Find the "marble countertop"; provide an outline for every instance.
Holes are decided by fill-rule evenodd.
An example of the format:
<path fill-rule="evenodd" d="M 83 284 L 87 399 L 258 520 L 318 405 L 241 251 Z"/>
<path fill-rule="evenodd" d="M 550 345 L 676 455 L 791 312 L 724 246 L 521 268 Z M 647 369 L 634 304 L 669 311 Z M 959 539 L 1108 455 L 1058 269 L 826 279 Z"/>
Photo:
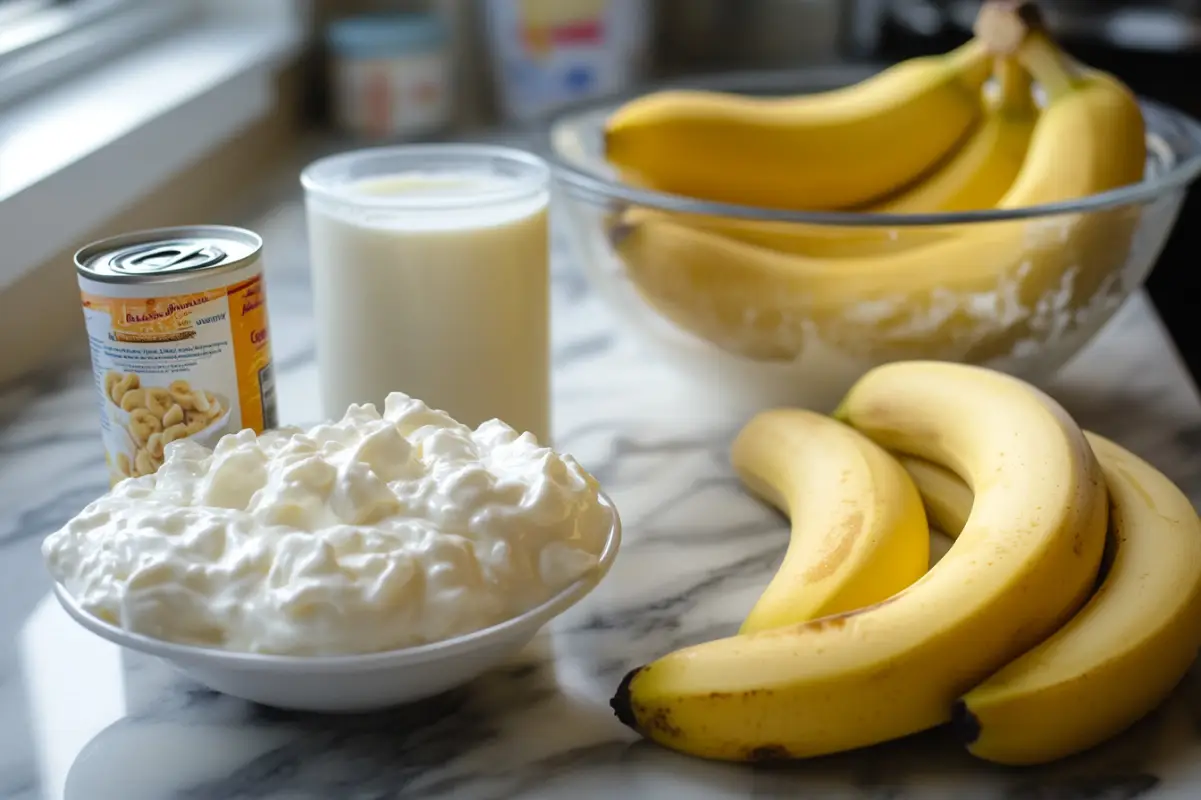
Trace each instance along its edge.
<path fill-rule="evenodd" d="M 728 798 L 763 797 L 1096 799 L 1201 797 L 1201 681 L 1191 677 L 1159 712 L 1099 751 L 1048 768 L 1006 771 L 978 762 L 931 734 L 862 752 L 783 767 L 732 766 L 694 761 L 641 741 L 613 718 L 606 701 L 626 670 L 674 648 L 732 632 L 765 584 L 788 541 L 784 519 L 744 494 L 727 464 L 726 449 L 740 420 L 690 413 L 688 389 L 621 332 L 557 246 L 554 287 L 555 439 L 600 478 L 624 515 L 626 541 L 613 571 L 599 589 L 542 633 L 519 658 L 463 689 L 393 712 L 345 718 L 278 712 L 207 691 L 152 659 L 124 652 L 76 627 L 52 599 L 38 552 L 41 539 L 107 488 L 87 360 L 0 389 L 0 594 L 0 798 L 94 800 L 199 800 L 367 798 Z M 1132 299 L 1096 342 L 1047 387 L 1081 422 L 1149 458 L 1201 501 L 1201 407 L 1146 300 Z M 266 239 L 270 311 L 282 421 L 307 422 L 317 417 L 310 302 L 301 207 L 292 173 L 253 203 L 270 211 L 244 217 Z"/>

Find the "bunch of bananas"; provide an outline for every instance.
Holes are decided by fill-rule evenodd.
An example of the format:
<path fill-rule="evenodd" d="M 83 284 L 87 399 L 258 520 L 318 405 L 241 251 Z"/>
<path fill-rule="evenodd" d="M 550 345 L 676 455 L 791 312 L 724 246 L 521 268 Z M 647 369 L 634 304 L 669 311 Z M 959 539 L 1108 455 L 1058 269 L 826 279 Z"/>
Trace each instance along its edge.
<path fill-rule="evenodd" d="M 977 757 L 1004 764 L 1036 764 L 1080 752 L 1118 733 L 1153 709 L 1182 678 L 1201 646 L 1201 521 L 1188 499 L 1154 467 L 1099 435 L 1084 432 L 1054 400 L 1018 379 L 978 366 L 912 360 L 876 367 L 852 388 L 832 418 L 796 410 L 766 411 L 750 421 L 735 440 L 731 461 L 748 488 L 791 513 L 792 539 L 782 566 L 735 636 L 682 649 L 631 671 L 611 702 L 620 720 L 656 742 L 687 754 L 734 761 L 811 757 L 870 745 L 948 723 Z M 941 560 L 928 569 L 928 516 L 956 540 Z"/>
<path fill-rule="evenodd" d="M 1078 65 L 1055 45 L 1029 4 L 1017 8 L 991 0 L 983 8 L 974 39 L 948 54 L 905 61 L 853 87 L 798 97 L 766 98 L 697 91 L 665 91 L 642 96 L 616 110 L 605 126 L 605 155 L 628 183 L 710 201 L 786 210 L 847 210 L 905 214 L 1022 208 L 1076 199 L 1140 181 L 1147 157 L 1144 120 L 1134 94 L 1110 75 Z M 834 227 L 682 213 L 632 206 L 608 217 L 608 237 L 632 284 L 647 302 L 679 327 L 729 352 L 755 360 L 787 362 L 800 358 L 811 337 L 844 353 L 872 360 L 931 358 L 985 363 L 1038 346 L 1090 323 L 1089 309 L 1117 287 L 1141 215 L 1138 207 L 950 227 Z M 1034 82 L 1041 88 L 1045 103 L 1035 102 Z"/>

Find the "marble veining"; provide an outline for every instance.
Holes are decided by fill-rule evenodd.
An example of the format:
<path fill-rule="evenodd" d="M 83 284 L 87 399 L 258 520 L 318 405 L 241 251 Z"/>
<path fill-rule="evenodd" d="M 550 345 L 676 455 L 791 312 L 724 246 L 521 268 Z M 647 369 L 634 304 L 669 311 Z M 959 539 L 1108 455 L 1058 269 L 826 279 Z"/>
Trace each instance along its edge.
<path fill-rule="evenodd" d="M 280 712 L 211 693 L 154 659 L 121 651 L 75 626 L 47 595 L 49 582 L 37 553 L 42 538 L 106 488 L 87 358 L 0 389 L 0 634 L 12 646 L 0 649 L 0 797 L 24 800 L 209 800 L 341 798 L 782 798 L 1123 800 L 1201 797 L 1201 680 L 1191 676 L 1161 710 L 1099 751 L 1047 768 L 1009 771 L 978 763 L 937 732 L 851 754 L 777 767 L 729 766 L 684 758 L 642 741 L 615 721 L 606 702 L 626 670 L 673 648 L 731 633 L 770 577 L 787 541 L 786 521 L 742 492 L 727 463 L 727 447 L 741 419 L 703 411 L 697 393 L 621 333 L 557 243 L 554 291 L 555 441 L 597 475 L 623 512 L 626 544 L 611 574 L 596 592 L 548 628 L 518 658 L 465 688 L 388 713 L 335 717 Z M 1048 388 L 1084 423 L 1148 457 L 1201 501 L 1201 407 L 1145 300 L 1136 296 L 1093 345 Z M 251 203 L 271 211 L 242 217 L 267 239 L 269 305 L 283 421 L 306 422 L 317 418 L 310 297 L 300 207 L 292 173 Z"/>

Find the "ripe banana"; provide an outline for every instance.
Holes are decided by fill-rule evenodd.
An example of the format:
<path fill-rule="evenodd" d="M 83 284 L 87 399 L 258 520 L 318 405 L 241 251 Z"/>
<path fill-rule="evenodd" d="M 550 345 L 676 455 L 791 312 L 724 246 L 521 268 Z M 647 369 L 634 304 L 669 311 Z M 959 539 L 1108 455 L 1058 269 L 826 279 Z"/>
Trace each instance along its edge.
<path fill-rule="evenodd" d="M 688 90 L 663 91 L 642 96 L 617 109 L 605 125 L 605 155 L 629 181 L 660 191 L 707 200 L 783 209 L 833 209 L 863 204 L 894 192 L 930 169 L 964 138 L 983 113 L 979 91 L 989 76 L 992 57 L 981 43 L 974 40 L 947 54 L 908 60 L 854 86 L 818 94 L 781 98 L 767 98 Z"/>
<path fill-rule="evenodd" d="M 1149 464 L 1101 436 L 1087 434 L 1105 475 L 1111 501 L 1111 540 L 1115 546 L 1107 574 L 1090 601 L 1054 635 L 964 695 L 958 708 L 957 721 L 972 754 L 1002 764 L 1039 764 L 1087 750 L 1117 734 L 1157 707 L 1183 678 L 1201 647 L 1201 523 L 1189 499 L 1167 478 Z"/>
<path fill-rule="evenodd" d="M 1130 206 L 1080 214 L 968 225 L 953 237 L 888 255 L 827 259 L 787 254 L 741 242 L 636 209 L 627 212 L 611 234 L 614 249 L 642 298 L 681 328 L 731 353 L 762 361 L 791 361 L 800 356 L 810 335 L 845 353 L 873 360 L 916 357 L 983 362 L 1037 347 L 1080 330 L 1089 335 L 1100 321 L 1088 308 L 1107 291 L 1121 291 L 1120 278 L 1143 208 Z M 1011 209 L 1073 199 L 1135 182 L 1143 176 L 1146 152 L 1144 123 L 1135 97 L 1116 80 L 1100 72 L 1078 73 L 1041 31 L 1033 31 L 1017 55 L 1049 94 L 1019 175 L 998 206 Z"/>
<path fill-rule="evenodd" d="M 973 499 L 972 492 L 958 476 L 946 469 L 923 459 L 894 452 L 894 457 L 910 476 L 921 497 L 929 521 L 930 531 L 931 567 L 947 552 L 961 531 L 971 510 Z"/>
<path fill-rule="evenodd" d="M 840 406 L 839 416 L 882 446 L 952 466 L 975 487 L 975 506 L 967 525 L 947 555 L 916 583 L 885 601 L 861 610 L 773 630 L 733 637 L 685 648 L 629 673 L 611 702 L 620 720 L 659 743 L 685 753 L 725 760 L 755 760 L 812 756 L 871 745 L 949 721 L 957 697 L 1058 628 L 1086 598 L 1095 578 L 1105 535 L 1106 493 L 1099 467 L 1080 430 L 1054 401 L 1019 380 L 976 367 L 913 361 L 873 369 L 856 384 Z"/>
<path fill-rule="evenodd" d="M 1095 433 L 1085 433 L 1106 478 L 1110 502 L 1108 567 L 1094 595 L 1073 618 L 1049 638 L 970 691 L 957 706 L 956 725 L 975 755 L 995 762 L 1015 765 L 1047 762 L 1086 750 L 1112 737 L 1155 708 L 1183 677 L 1201 647 L 1201 524 L 1188 498 L 1153 466 Z M 899 459 L 918 487 L 929 512 L 952 537 L 962 527 L 971 511 L 972 492 L 956 475 L 930 462 L 903 456 Z"/>
<path fill-rule="evenodd" d="M 866 212 L 900 214 L 964 211 L 990 208 L 1005 195 L 1019 172 L 1031 139 L 1038 110 L 1033 98 L 1031 75 L 1012 59 L 998 59 L 996 67 L 997 91 L 987 104 L 987 114 L 961 147 L 956 149 L 927 176 L 886 200 L 863 208 Z M 857 256 L 895 252 L 901 248 L 948 237 L 948 229 L 936 227 L 885 228 L 881 227 L 845 227 L 745 220 L 737 218 L 643 210 L 638 213 L 652 216 L 663 215 L 678 222 L 780 252 L 818 257 Z"/>
<path fill-rule="evenodd" d="M 953 539 L 958 537 L 971 512 L 973 497 L 971 489 L 956 475 L 945 468 L 924 459 L 902 454 L 895 454 L 895 458 L 909 475 L 920 495 L 927 515 L 931 525 Z"/>
<path fill-rule="evenodd" d="M 792 531 L 790 544 L 779 570 L 742 625 L 741 633 L 766 630 L 860 608 L 883 600 L 904 589 L 926 573 L 929 560 L 929 534 L 919 495 L 905 472 L 891 456 L 861 434 L 827 416 L 802 410 L 782 409 L 758 413 L 740 432 L 732 445 L 731 464 L 746 487 L 789 515 Z"/>
<path fill-rule="evenodd" d="M 965 211 L 991 208 L 1003 199 L 1019 174 L 1030 144 L 1038 114 L 1030 73 L 1015 60 L 998 58 L 994 72 L 997 79 L 996 95 L 989 103 L 984 120 L 969 140 L 928 177 L 894 197 L 868 207 L 866 211 L 895 214 L 910 214 Z"/>

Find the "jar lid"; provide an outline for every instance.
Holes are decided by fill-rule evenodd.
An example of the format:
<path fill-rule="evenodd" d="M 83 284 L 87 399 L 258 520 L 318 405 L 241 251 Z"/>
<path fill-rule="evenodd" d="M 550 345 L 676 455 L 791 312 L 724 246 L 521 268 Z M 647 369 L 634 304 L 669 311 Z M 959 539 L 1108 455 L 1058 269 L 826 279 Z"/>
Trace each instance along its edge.
<path fill-rule="evenodd" d="M 327 40 L 331 48 L 339 54 L 358 57 L 377 57 L 426 50 L 443 45 L 448 37 L 441 19 L 436 14 L 381 14 L 345 18 L 334 21 L 327 27 Z"/>

